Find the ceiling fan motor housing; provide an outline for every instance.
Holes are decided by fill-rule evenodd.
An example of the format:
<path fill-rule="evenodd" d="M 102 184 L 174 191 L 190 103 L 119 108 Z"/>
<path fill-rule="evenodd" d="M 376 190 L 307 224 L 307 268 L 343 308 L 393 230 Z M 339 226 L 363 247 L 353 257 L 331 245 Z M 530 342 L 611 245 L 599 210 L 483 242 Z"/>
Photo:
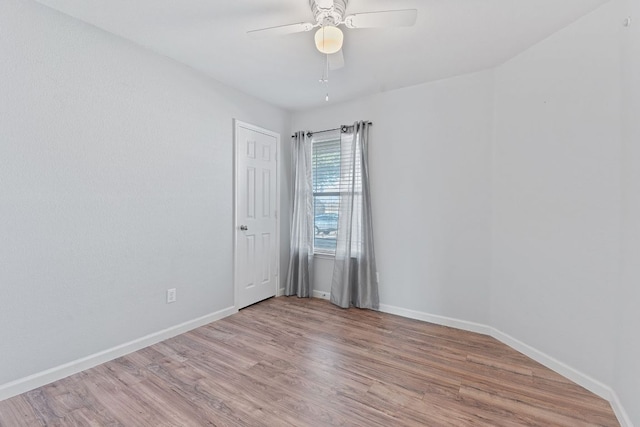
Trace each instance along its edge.
<path fill-rule="evenodd" d="M 310 7 L 317 23 L 322 26 L 326 24 L 336 26 L 342 23 L 346 10 L 348 0 L 309 0 Z"/>

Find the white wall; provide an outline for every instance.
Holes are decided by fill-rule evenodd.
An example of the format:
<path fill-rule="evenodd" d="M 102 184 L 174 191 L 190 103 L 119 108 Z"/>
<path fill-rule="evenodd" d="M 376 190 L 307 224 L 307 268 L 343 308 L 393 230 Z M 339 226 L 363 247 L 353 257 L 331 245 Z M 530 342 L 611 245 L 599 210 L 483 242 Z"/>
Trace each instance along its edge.
<path fill-rule="evenodd" d="M 380 278 L 381 303 L 413 310 L 488 323 L 490 244 L 490 154 L 492 99 L 492 72 L 482 72 L 470 75 L 384 93 L 352 102 L 294 114 L 293 125 L 296 130 L 321 130 L 360 120 L 371 120 L 370 166 L 377 262 Z M 316 258 L 316 289 L 327 292 L 330 288 L 332 261 Z"/>
<path fill-rule="evenodd" d="M 232 243 L 233 117 L 282 133 L 286 143 L 290 129 L 289 114 L 215 82 L 179 64 L 28 0 L 5 0 L 0 5 L 0 385 L 225 308 L 233 306 Z M 178 302 L 166 305 L 165 290 L 176 286 Z M 288 212 L 288 185 L 283 190 L 283 213 Z M 284 226 L 283 241 L 287 242 L 288 226 Z"/>
<path fill-rule="evenodd" d="M 640 28 L 636 21 L 629 29 L 622 26 L 626 16 L 640 17 L 638 2 L 620 0 L 609 3 L 496 69 L 493 211 L 492 325 L 613 388 L 629 417 L 628 421 L 640 426 L 640 342 L 638 335 L 640 296 L 640 150 L 640 123 Z"/>
<path fill-rule="evenodd" d="M 497 68 L 495 74 L 495 130 L 493 152 L 493 213 L 492 322 L 495 327 L 603 382 L 611 384 L 614 361 L 612 335 L 615 325 L 615 299 L 618 283 L 620 208 L 620 68 L 618 38 L 621 24 L 615 3 L 609 3 Z"/>
<path fill-rule="evenodd" d="M 614 331 L 616 342 L 616 350 L 614 387 L 635 425 L 640 427 L 640 284 L 640 119 L 640 43 L 640 2 L 633 0 L 623 2 L 622 16 L 633 16 L 632 26 L 624 29 L 622 36 L 622 62 L 623 66 L 622 83 L 623 108 L 622 189 L 623 198 L 622 211 L 622 267 L 621 284 L 616 311 L 618 315 L 618 324 Z"/>

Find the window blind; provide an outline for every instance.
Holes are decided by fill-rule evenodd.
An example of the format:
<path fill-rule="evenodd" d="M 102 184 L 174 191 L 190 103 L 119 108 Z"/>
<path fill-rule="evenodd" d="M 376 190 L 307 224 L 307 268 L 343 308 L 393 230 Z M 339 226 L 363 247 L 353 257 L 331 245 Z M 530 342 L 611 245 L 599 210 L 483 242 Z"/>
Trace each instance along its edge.
<path fill-rule="evenodd" d="M 312 151 L 313 186 L 314 204 L 314 248 L 316 253 L 335 253 L 340 191 L 340 168 L 341 148 L 339 134 L 336 138 L 314 141 Z"/>

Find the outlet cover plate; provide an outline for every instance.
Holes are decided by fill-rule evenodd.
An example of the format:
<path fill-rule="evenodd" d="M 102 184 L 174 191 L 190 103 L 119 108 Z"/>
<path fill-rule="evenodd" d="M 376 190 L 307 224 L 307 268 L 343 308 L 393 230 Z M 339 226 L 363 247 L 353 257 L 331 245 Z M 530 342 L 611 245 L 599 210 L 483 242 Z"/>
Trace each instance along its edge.
<path fill-rule="evenodd" d="M 172 288 L 167 290 L 167 303 L 171 303 L 176 302 L 177 297 L 176 292 L 176 288 Z"/>

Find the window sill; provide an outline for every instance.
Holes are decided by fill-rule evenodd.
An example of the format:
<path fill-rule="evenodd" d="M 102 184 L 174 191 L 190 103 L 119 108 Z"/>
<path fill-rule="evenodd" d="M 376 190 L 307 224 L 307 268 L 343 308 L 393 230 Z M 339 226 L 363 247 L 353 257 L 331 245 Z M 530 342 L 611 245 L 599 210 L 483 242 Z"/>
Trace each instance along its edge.
<path fill-rule="evenodd" d="M 314 252 L 314 258 L 326 259 L 335 260 L 335 256 L 334 254 L 326 253 L 320 253 L 316 252 L 315 254 Z"/>

